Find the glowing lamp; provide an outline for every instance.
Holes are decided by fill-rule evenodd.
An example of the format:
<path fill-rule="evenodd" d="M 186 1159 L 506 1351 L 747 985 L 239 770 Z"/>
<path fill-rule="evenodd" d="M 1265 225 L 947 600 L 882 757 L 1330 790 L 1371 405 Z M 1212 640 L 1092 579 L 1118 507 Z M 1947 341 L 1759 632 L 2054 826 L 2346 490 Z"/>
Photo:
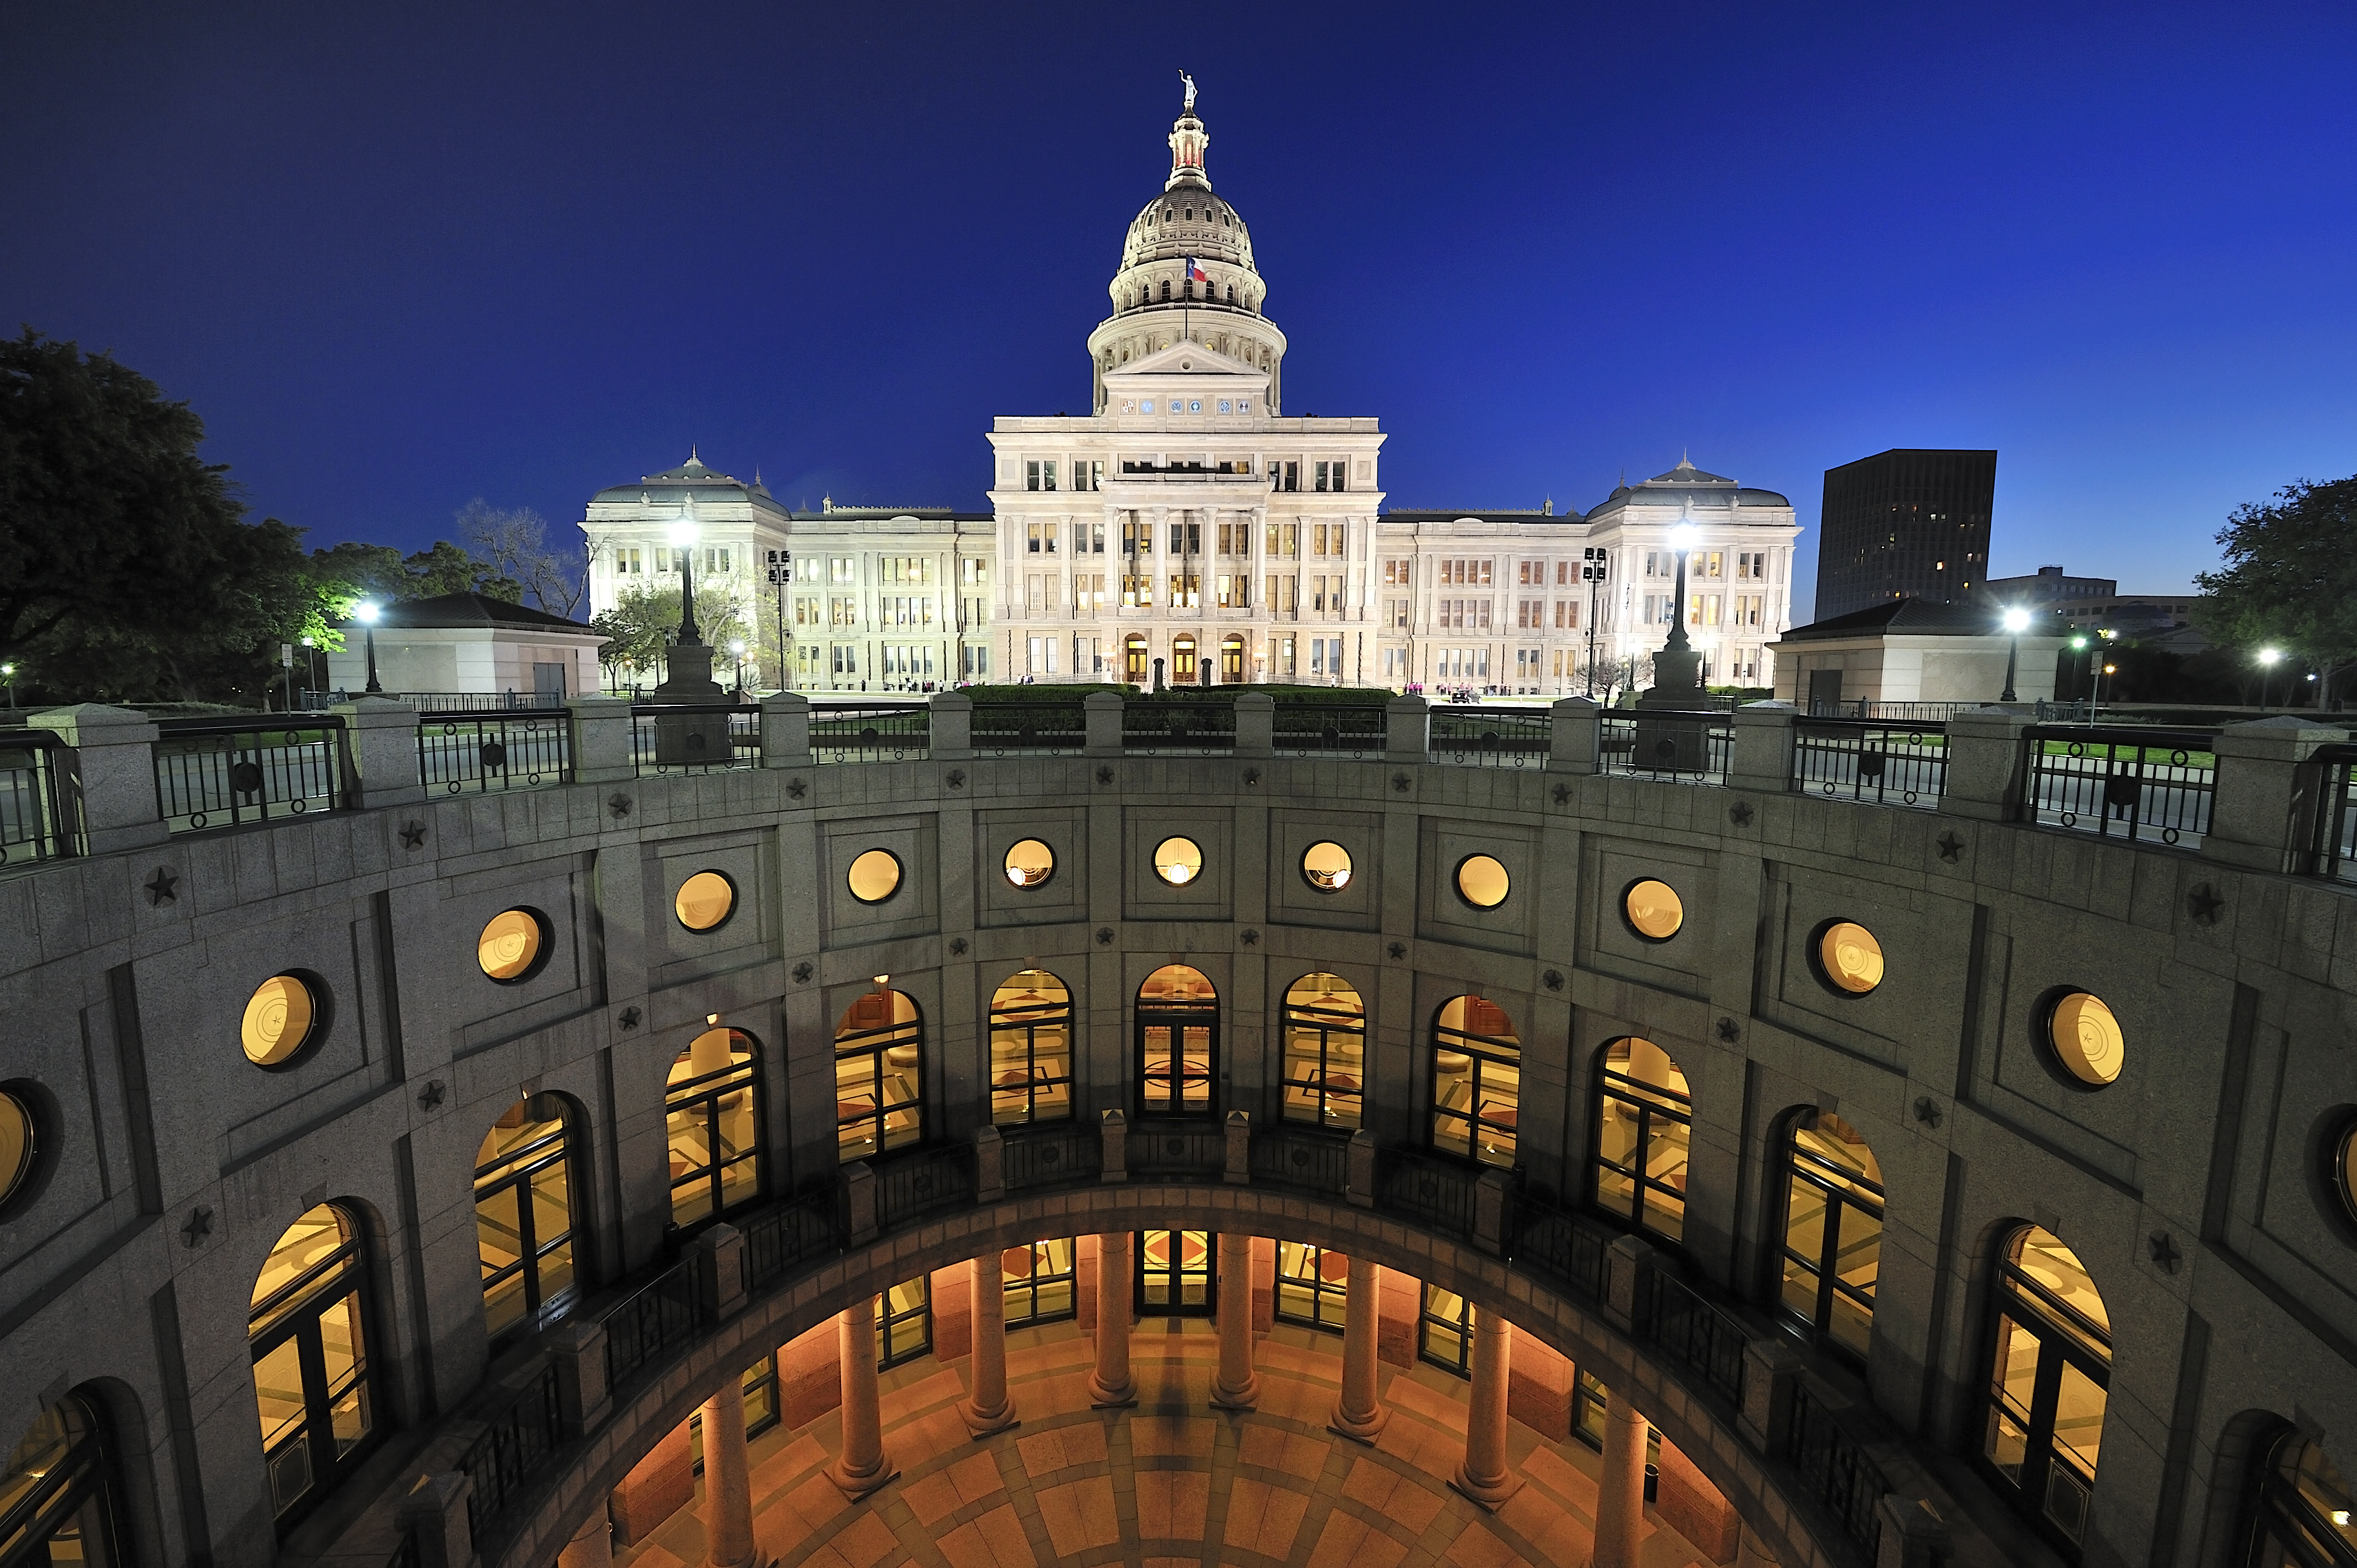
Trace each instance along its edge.
<path fill-rule="evenodd" d="M 2018 634 L 2029 628 L 2031 618 L 2027 610 L 2018 607 L 2006 610 L 2003 618 L 2004 628 L 2009 633 Z"/>
<path fill-rule="evenodd" d="M 1674 526 L 1669 531 L 1668 542 L 1672 549 L 1681 553 L 1688 553 L 1694 548 L 1699 539 L 1699 530 L 1692 524 L 1683 522 Z"/>
<path fill-rule="evenodd" d="M 378 622 L 381 613 L 381 607 L 375 601 L 364 599 L 356 603 L 353 607 L 353 616 L 365 624 L 372 626 Z"/>

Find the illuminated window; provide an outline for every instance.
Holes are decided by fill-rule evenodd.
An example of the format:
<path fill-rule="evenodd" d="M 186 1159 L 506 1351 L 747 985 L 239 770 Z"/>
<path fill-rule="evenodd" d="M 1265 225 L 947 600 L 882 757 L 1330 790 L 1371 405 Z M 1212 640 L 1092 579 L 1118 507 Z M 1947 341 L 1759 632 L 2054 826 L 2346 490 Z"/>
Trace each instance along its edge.
<path fill-rule="evenodd" d="M 1200 1230 L 1145 1230 L 1135 1238 L 1137 1305 L 1141 1316 L 1209 1316 L 1216 1308 L 1217 1284 L 1214 1252 L 1215 1233 Z"/>
<path fill-rule="evenodd" d="M 883 849 L 869 849 L 854 858 L 845 880 L 852 896 L 862 903 L 876 904 L 889 898 L 898 889 L 901 882 L 902 867 L 897 856 Z"/>
<path fill-rule="evenodd" d="M 1154 871 L 1162 880 L 1173 886 L 1185 886 L 1200 877 L 1203 864 L 1202 851 L 1195 842 L 1186 837 L 1173 836 L 1163 841 L 1157 846 L 1153 857 Z"/>
<path fill-rule="evenodd" d="M 1365 1017 L 1363 1003 L 1355 989 L 1338 976 L 1321 972 L 1300 976 L 1286 993 L 1282 1064 L 1283 1118 L 1355 1131 L 1361 1123 L 1361 1104 L 1364 1089 Z"/>
<path fill-rule="evenodd" d="M 1666 1052 L 1648 1040 L 1625 1037 L 1608 1044 L 1599 1059 L 1594 1166 L 1596 1205 L 1605 1211 L 1674 1242 L 1682 1239 L 1691 1130 L 1691 1098 L 1686 1078 Z"/>
<path fill-rule="evenodd" d="M 34 1110 L 35 1099 L 28 1088 L 0 1088 L 0 1216 L 5 1216 L 30 1199 L 42 1156 L 41 1126 Z"/>
<path fill-rule="evenodd" d="M 668 1072 L 665 1101 L 673 1221 L 683 1228 L 697 1225 L 759 1196 L 759 1065 L 753 1038 L 742 1031 L 716 1026 L 700 1033 L 678 1054 Z"/>
<path fill-rule="evenodd" d="M 779 1383 L 776 1354 L 772 1352 L 745 1369 L 740 1378 L 740 1390 L 748 1437 L 756 1435 L 777 1424 L 780 1419 Z M 688 1423 L 692 1472 L 703 1474 L 704 1452 L 701 1407 L 691 1412 Z"/>
<path fill-rule="evenodd" d="M 1041 840 L 1027 838 L 1011 846 L 1003 860 L 1005 874 L 1011 884 L 1020 889 L 1043 886 L 1053 875 L 1055 861 L 1052 850 Z"/>
<path fill-rule="evenodd" d="M 286 972 L 271 977 L 253 992 L 244 1010 L 241 1028 L 242 1047 L 250 1061 L 264 1068 L 277 1069 L 290 1066 L 326 1032 L 322 989 L 307 974 Z"/>
<path fill-rule="evenodd" d="M 1309 1244 L 1279 1240 L 1276 1244 L 1275 1317 L 1331 1333 L 1341 1333 L 1346 1326 L 1349 1259 L 1345 1255 Z"/>
<path fill-rule="evenodd" d="M 706 932 L 718 929 L 733 915 L 737 894 L 733 881 L 723 873 L 705 869 L 690 875 L 682 885 L 673 898 L 675 916 L 681 925 L 691 931 Z"/>
<path fill-rule="evenodd" d="M 835 1036 L 839 1158 L 843 1163 L 869 1158 L 891 1149 L 915 1144 L 922 1140 L 922 1024 L 914 1001 L 898 990 L 875 990 L 859 995 L 841 1015 Z"/>
<path fill-rule="evenodd" d="M 1884 1203 L 1878 1164 L 1861 1133 L 1835 1114 L 1823 1111 L 1803 1113 L 1793 1121 L 1786 1144 L 1786 1208 L 1781 1287 L 1781 1305 L 1822 1340 L 1862 1360 L 1867 1353 L 1875 1305 Z"/>
<path fill-rule="evenodd" d="M 1027 969 L 1012 976 L 995 992 L 990 1011 L 990 1061 L 993 1123 L 1006 1126 L 1072 1115 L 1072 1015 L 1069 991 L 1059 978 L 1045 970 Z"/>
<path fill-rule="evenodd" d="M 307 1211 L 281 1236 L 255 1281 L 250 1302 L 249 1337 L 263 1445 L 275 1518 L 281 1534 L 307 1513 L 362 1458 L 379 1434 L 365 1323 L 365 1265 L 356 1228 L 336 1205 L 320 1205 Z"/>
<path fill-rule="evenodd" d="M 920 1274 L 915 1278 L 892 1286 L 881 1296 L 877 1329 L 878 1369 L 890 1369 L 931 1352 L 932 1325 L 930 1293 L 931 1274 Z"/>
<path fill-rule="evenodd" d="M 1449 999 L 1438 1012 L 1434 1036 L 1432 1144 L 1437 1149 L 1483 1163 L 1510 1168 L 1517 1163 L 1521 1047 L 1513 1025 L 1504 1009 L 1480 996 L 1466 995 Z"/>
<path fill-rule="evenodd" d="M 1622 896 L 1622 911 L 1628 925 L 1641 937 L 1651 941 L 1666 941 L 1681 929 L 1684 916 L 1683 904 L 1677 894 L 1667 884 L 1654 879 L 1643 879 L 1631 884 Z"/>
<path fill-rule="evenodd" d="M 2255 1548 L 2244 1562 L 2266 1568 L 2348 1567 L 2357 1562 L 2357 1526 L 2350 1487 L 2319 1443 L 2309 1439 L 2295 1429 L 2286 1429 L 2276 1441 L 2257 1446 Z"/>
<path fill-rule="evenodd" d="M 1996 1287 L 1997 1307 L 1986 1388 L 1981 1462 L 2002 1493 L 2053 1542 L 2075 1555 L 2083 1533 L 2106 1411 L 2111 1348 L 2107 1308 L 2083 1265 L 2072 1251 L 2042 1228 L 2025 1226 L 2011 1233 L 2002 1247 Z"/>
<path fill-rule="evenodd" d="M 1301 864 L 1302 874 L 1310 886 L 1317 890 L 1329 893 L 1337 892 L 1347 886 L 1352 876 L 1351 857 L 1340 844 L 1326 841 L 1311 845 L 1303 854 Z"/>
<path fill-rule="evenodd" d="M 500 983 L 519 983 L 536 975 L 547 961 L 553 938 L 546 916 L 527 907 L 502 911 L 485 925 L 478 940 L 478 962 L 484 975 Z"/>
<path fill-rule="evenodd" d="M 2043 1039 L 2052 1059 L 2074 1085 L 2090 1089 L 2106 1087 L 2117 1079 L 2124 1067 L 2125 1039 L 2114 1014 L 2102 1000 L 2083 991 L 2069 990 L 2052 995 L 2042 1009 L 2044 1018 Z"/>
<path fill-rule="evenodd" d="M 0 1468 L 0 1541 L 10 1564 L 76 1564 L 87 1568 L 122 1568 L 114 1501 L 117 1481 L 113 1455 L 102 1423 L 80 1398 L 70 1396 L 42 1410 Z"/>
<path fill-rule="evenodd" d="M 1885 972 L 1884 954 L 1877 939 L 1863 926 L 1846 920 L 1834 920 L 1818 929 L 1811 944 L 1811 961 L 1821 982 L 1842 995 L 1860 996 L 1872 992 L 1881 983 Z"/>
<path fill-rule="evenodd" d="M 1141 984 L 1135 1002 L 1137 1063 L 1141 1113 L 1147 1116 L 1216 1116 L 1213 1087 L 1217 1067 L 1217 996 L 1209 980 L 1198 971 L 1182 964 L 1160 967 Z"/>
<path fill-rule="evenodd" d="M 1489 854 L 1475 854 L 1461 861 L 1456 869 L 1455 883 L 1458 894 L 1469 905 L 1480 909 L 1495 908 L 1505 901 L 1510 892 L 1510 880 L 1503 864 Z"/>
<path fill-rule="evenodd" d="M 1469 1300 L 1426 1282 L 1422 1287 L 1419 1318 L 1418 1358 L 1464 1379 L 1470 1377 L 1470 1359 L 1476 1311 Z"/>
<path fill-rule="evenodd" d="M 543 1096 L 512 1104 L 488 1132 L 479 1149 L 475 1181 L 480 1274 L 488 1331 L 495 1343 L 511 1331 L 530 1326 L 553 1306 L 570 1299 L 576 1277 L 565 1123 L 552 1096 Z"/>
<path fill-rule="evenodd" d="M 1005 1323 L 1008 1328 L 1074 1318 L 1077 1311 L 1077 1273 L 1075 1241 L 1071 1237 L 1041 1240 L 1004 1250 L 1000 1262 L 1005 1305 Z"/>

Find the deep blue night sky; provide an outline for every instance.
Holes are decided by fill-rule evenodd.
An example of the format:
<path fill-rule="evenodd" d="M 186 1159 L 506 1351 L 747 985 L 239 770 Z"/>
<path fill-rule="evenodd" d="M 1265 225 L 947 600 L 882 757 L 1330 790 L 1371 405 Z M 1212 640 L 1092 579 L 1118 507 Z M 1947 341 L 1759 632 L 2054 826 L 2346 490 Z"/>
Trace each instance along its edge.
<path fill-rule="evenodd" d="M 2168 590 L 2210 562 L 2223 514 L 2289 480 L 2357 472 L 2356 7 L 2018 5 L 1299 6 L 185 5 L 18 2 L 0 16 L 0 307 L 8 320 L 110 349 L 196 406 L 254 508 L 336 539 L 424 544 L 474 495 L 572 523 L 590 492 L 701 453 L 787 499 L 981 505 L 992 414 L 1085 411 L 1086 353 L 1125 223 L 1160 186 L 1182 64 L 1199 79 L 1214 185 L 1246 214 L 1288 355 L 1286 411 L 1381 415 L 1395 505 L 1595 505 L 1615 482 L 1694 460 L 1795 499 L 1809 581 L 1822 469 L 1891 446 L 1999 447 L 1996 572 L 2056 563 Z"/>

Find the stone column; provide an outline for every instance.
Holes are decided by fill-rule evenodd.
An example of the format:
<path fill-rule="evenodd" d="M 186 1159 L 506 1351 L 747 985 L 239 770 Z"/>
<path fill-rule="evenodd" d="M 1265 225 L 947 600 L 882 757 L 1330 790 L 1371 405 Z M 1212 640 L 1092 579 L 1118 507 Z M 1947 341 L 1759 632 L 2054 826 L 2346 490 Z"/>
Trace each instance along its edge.
<path fill-rule="evenodd" d="M 1465 1457 L 1451 1483 L 1459 1493 L 1493 1512 L 1520 1489 L 1523 1481 L 1511 1470 L 1507 1458 L 1508 1385 L 1512 1329 L 1502 1316 L 1487 1308 L 1477 1308 L 1473 1334 L 1470 1395 Z"/>
<path fill-rule="evenodd" d="M 843 1453 L 827 1475 L 850 1499 L 864 1498 L 897 1476 L 884 1453 L 881 1440 L 877 1358 L 875 1327 L 876 1298 L 871 1296 L 843 1313 L 839 1319 L 839 1364 Z"/>
<path fill-rule="evenodd" d="M 1018 1423 L 1006 1387 L 1004 1280 L 1001 1251 L 994 1249 L 971 1260 L 972 1392 L 958 1410 L 971 1434 L 977 1439 Z"/>
<path fill-rule="evenodd" d="M 739 1380 L 734 1379 L 702 1408 L 708 1568 L 753 1568 L 759 1555 L 753 1532 L 743 1394 Z"/>
<path fill-rule="evenodd" d="M 1372 1262 L 1354 1255 L 1348 1260 L 1346 1314 L 1341 1385 L 1329 1430 L 1358 1442 L 1372 1444 L 1388 1421 L 1389 1411 L 1377 1401 L 1377 1338 L 1380 1309 L 1376 1266 Z"/>
<path fill-rule="evenodd" d="M 1649 1428 L 1646 1420 L 1620 1391 L 1613 1391 L 1609 1402 L 1597 1513 L 1593 1568 L 1639 1568 L 1644 1503 L 1643 1489 Z"/>
<path fill-rule="evenodd" d="M 591 1512 L 559 1554 L 558 1568 L 612 1568 L 613 1562 L 610 1521 L 605 1498 L 600 1498 Z"/>
<path fill-rule="evenodd" d="M 1259 1387 L 1254 1364 L 1252 1236 L 1222 1230 L 1217 1242 L 1219 1303 L 1217 1310 L 1219 1364 L 1210 1400 L 1215 1407 L 1234 1410 L 1254 1409 Z"/>
<path fill-rule="evenodd" d="M 1136 1388 L 1130 1367 L 1130 1342 L 1133 1293 L 1131 1261 L 1132 1234 L 1127 1231 L 1098 1235 L 1096 1363 L 1088 1385 L 1092 1405 L 1099 1408 L 1128 1406 L 1136 1403 Z"/>

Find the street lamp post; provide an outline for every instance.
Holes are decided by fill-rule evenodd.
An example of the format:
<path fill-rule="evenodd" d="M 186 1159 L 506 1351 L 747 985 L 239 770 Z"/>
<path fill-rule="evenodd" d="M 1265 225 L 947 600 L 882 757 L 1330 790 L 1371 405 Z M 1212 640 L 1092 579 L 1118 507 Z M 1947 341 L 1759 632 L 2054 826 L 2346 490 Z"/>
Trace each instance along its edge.
<path fill-rule="evenodd" d="M 693 496 L 684 498 L 682 515 L 670 525 L 669 542 L 677 552 L 682 579 L 682 608 L 678 641 L 683 646 L 694 647 L 702 645 L 701 631 L 695 621 L 693 585 L 693 552 L 700 534 Z"/>
<path fill-rule="evenodd" d="M 14 662 L 0 664 L 0 681 L 5 681 L 8 693 L 8 703 L 10 711 L 15 711 L 16 707 L 16 667 Z"/>
<path fill-rule="evenodd" d="M 373 600 L 362 599 L 354 606 L 353 614 L 363 623 L 365 629 L 366 670 L 367 678 L 364 692 L 368 694 L 382 694 L 382 688 L 379 682 L 374 641 L 374 629 L 381 614 L 381 607 Z"/>
<path fill-rule="evenodd" d="M 1581 574 L 1589 585 L 1590 600 L 1588 608 L 1587 674 L 1587 695 L 1593 700 L 1595 677 L 1598 593 L 1607 575 L 1607 555 L 1604 547 L 1591 547 L 1585 552 L 1587 559 Z"/>
<path fill-rule="evenodd" d="M 747 644 L 741 639 L 733 639 L 729 645 L 736 662 L 735 688 L 737 698 L 740 702 L 744 695 L 744 680 L 743 660 Z"/>
<path fill-rule="evenodd" d="M 1683 653 L 1688 651 L 1691 645 L 1685 628 L 1685 609 L 1688 555 L 1698 537 L 1698 530 L 1689 522 L 1682 522 L 1670 530 L 1668 541 L 1677 558 L 1674 591 L 1671 610 L 1672 630 L 1664 645 L 1665 652 Z"/>
<path fill-rule="evenodd" d="M 2019 636 L 2031 624 L 2028 610 L 2017 607 L 2005 611 L 2003 624 L 2010 638 L 2007 664 L 2004 687 L 2000 701 L 2008 703 L 2016 702 L 2016 680 Z"/>
<path fill-rule="evenodd" d="M 2282 659 L 2281 650 L 2273 647 L 2265 647 L 2258 651 L 2257 658 L 2262 669 L 2261 707 L 2264 711 L 2273 668 Z"/>

